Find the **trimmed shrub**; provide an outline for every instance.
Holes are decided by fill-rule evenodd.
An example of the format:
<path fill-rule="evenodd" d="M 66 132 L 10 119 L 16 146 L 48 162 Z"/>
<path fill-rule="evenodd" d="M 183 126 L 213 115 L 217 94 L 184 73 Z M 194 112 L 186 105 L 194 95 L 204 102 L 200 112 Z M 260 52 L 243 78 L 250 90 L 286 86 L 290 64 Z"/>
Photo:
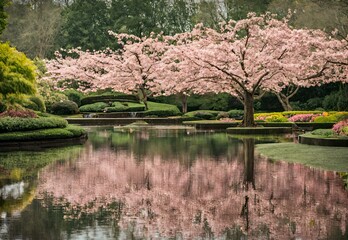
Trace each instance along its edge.
<path fill-rule="evenodd" d="M 109 107 L 105 108 L 105 112 L 136 112 L 143 111 L 145 110 L 145 106 L 144 104 L 128 102 L 123 103 L 119 102 L 114 102 L 111 107 Z"/>
<path fill-rule="evenodd" d="M 176 116 L 181 115 L 181 113 L 177 106 L 168 104 L 158 103 L 152 102 L 148 102 L 148 110 L 144 112 L 145 114 L 145 116 L 156 116 L 163 117 L 172 116 Z"/>
<path fill-rule="evenodd" d="M 336 116 L 335 115 L 332 115 L 328 116 L 319 116 L 315 118 L 313 122 L 318 123 L 328 123 L 337 122 L 338 120 Z"/>
<path fill-rule="evenodd" d="M 52 106 L 56 103 L 69 100 L 68 99 L 67 96 L 61 93 L 48 90 L 48 91 L 44 96 L 43 93 L 44 92 L 40 92 L 41 95 L 43 95 L 47 113 L 48 112 L 52 112 Z"/>
<path fill-rule="evenodd" d="M 69 125 L 68 127 L 64 128 L 46 129 L 42 129 L 30 131 L 20 132 L 16 132 L 4 133 L 0 134 L 0 142 L 19 141 L 45 140 L 46 139 L 60 139 L 76 137 L 82 136 L 86 131 L 82 128 L 77 126 L 73 126 Z"/>
<path fill-rule="evenodd" d="M 0 118 L 0 133 L 10 132 L 21 131 L 35 130 L 39 129 L 56 128 L 63 128 L 67 126 L 68 124 L 66 120 L 62 118 L 58 117 L 52 117 L 30 118 L 8 117 L 3 117 L 5 118 Z"/>
<path fill-rule="evenodd" d="M 342 132 L 343 134 L 348 136 L 348 126 L 342 128 Z"/>
<path fill-rule="evenodd" d="M 79 111 L 78 107 L 76 103 L 69 100 L 65 100 L 65 101 L 58 102 L 53 104 L 51 108 L 51 113 L 58 115 L 62 115 L 75 114 L 79 112 Z"/>
<path fill-rule="evenodd" d="M 81 99 L 81 103 L 82 107 L 84 105 L 91 104 L 99 102 L 109 103 L 118 101 L 118 102 L 122 101 L 127 102 L 139 102 L 139 101 L 137 97 L 133 95 L 119 94 L 113 94 L 111 95 L 99 95 L 89 96 Z"/>
<path fill-rule="evenodd" d="M 244 110 L 241 110 L 236 109 L 228 111 L 229 118 L 240 119 L 242 119 L 244 115 Z"/>
<path fill-rule="evenodd" d="M 128 107 L 119 102 L 114 102 L 111 107 L 107 107 L 105 108 L 105 112 L 124 112 L 128 111 Z"/>
<path fill-rule="evenodd" d="M 219 111 L 209 110 L 199 110 L 195 111 L 189 112 L 183 115 L 186 117 L 194 118 L 198 119 L 209 120 L 213 120 L 217 119 L 218 114 L 222 112 Z"/>
<path fill-rule="evenodd" d="M 109 104 L 102 102 L 96 102 L 96 103 L 84 105 L 79 108 L 80 112 L 104 112 L 105 108 L 109 107 Z"/>

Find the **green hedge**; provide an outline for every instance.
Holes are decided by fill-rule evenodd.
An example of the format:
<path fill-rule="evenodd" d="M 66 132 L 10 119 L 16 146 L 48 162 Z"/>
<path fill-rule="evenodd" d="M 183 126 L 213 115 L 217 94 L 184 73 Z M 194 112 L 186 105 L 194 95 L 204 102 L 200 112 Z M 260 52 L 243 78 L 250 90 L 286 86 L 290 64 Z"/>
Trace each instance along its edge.
<path fill-rule="evenodd" d="M 76 126 L 69 125 L 65 128 L 44 129 L 29 131 L 4 133 L 0 134 L 0 142 L 22 141 L 44 140 L 49 139 L 62 139 L 82 136 L 82 135 L 86 133 L 86 132 L 83 128 Z"/>
<path fill-rule="evenodd" d="M 216 120 L 219 114 L 222 115 L 221 113 L 225 113 L 225 112 L 210 110 L 199 110 L 195 111 L 189 112 L 183 115 L 186 117 L 189 117 L 197 119 L 210 120 Z"/>
<path fill-rule="evenodd" d="M 145 114 L 145 116 L 156 116 L 160 117 L 175 116 L 181 115 L 181 113 L 177 106 L 168 104 L 158 103 L 152 102 L 148 102 L 148 110 L 144 112 Z"/>
<path fill-rule="evenodd" d="M 109 107 L 109 104 L 102 102 L 96 102 L 96 103 L 84 105 L 79 108 L 79 111 L 82 112 L 104 112 L 105 108 Z"/>
<path fill-rule="evenodd" d="M 118 101 L 132 102 L 139 102 L 138 98 L 137 97 L 133 95 L 119 94 L 114 94 L 110 95 L 99 95 L 89 96 L 81 99 L 81 105 L 94 104 L 92 103 L 100 102 L 109 103 Z"/>
<path fill-rule="evenodd" d="M 3 117 L 5 118 L 0 118 L 0 133 L 10 132 L 21 131 L 25 131 L 41 129 L 54 128 L 63 128 L 67 126 L 68 124 L 66 120 L 62 118 L 58 117 L 52 117 L 30 118 L 19 118 Z"/>

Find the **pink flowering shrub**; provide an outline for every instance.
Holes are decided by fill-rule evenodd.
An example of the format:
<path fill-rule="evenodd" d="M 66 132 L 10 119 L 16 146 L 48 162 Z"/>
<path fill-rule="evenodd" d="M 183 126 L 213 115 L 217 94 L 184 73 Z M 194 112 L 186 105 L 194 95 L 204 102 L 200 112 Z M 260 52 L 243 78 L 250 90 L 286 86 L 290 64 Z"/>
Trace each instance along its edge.
<path fill-rule="evenodd" d="M 337 123 L 333 126 L 332 130 L 338 134 L 343 135 L 347 135 L 347 133 L 346 129 L 348 126 L 348 119 L 346 119 Z"/>
<path fill-rule="evenodd" d="M 291 122 L 313 122 L 316 117 L 321 116 L 318 114 L 298 114 L 293 116 L 288 119 Z"/>

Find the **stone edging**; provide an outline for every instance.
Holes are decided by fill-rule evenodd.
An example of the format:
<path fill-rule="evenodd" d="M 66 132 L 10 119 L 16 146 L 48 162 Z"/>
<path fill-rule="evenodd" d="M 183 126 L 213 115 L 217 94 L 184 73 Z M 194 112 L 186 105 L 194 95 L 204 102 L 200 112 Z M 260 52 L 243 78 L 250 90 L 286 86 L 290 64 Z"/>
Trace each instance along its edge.
<path fill-rule="evenodd" d="M 78 137 L 67 138 L 55 139 L 51 139 L 28 141 L 5 142 L 0 142 L 0 150 L 37 150 L 45 148 L 54 147 L 58 147 L 67 146 L 71 145 L 82 144 L 86 141 L 88 137 L 87 134 L 84 134 Z"/>
<path fill-rule="evenodd" d="M 300 135 L 299 138 L 299 143 L 304 144 L 310 145 L 325 146 L 345 147 L 348 147 L 348 139 L 343 139 L 325 138 L 321 138 L 311 137 L 304 135 Z"/>
<path fill-rule="evenodd" d="M 231 128 L 227 128 L 227 133 L 234 134 L 256 134 L 254 135 L 261 134 L 281 134 L 292 133 L 292 128 L 290 127 L 233 127 Z"/>

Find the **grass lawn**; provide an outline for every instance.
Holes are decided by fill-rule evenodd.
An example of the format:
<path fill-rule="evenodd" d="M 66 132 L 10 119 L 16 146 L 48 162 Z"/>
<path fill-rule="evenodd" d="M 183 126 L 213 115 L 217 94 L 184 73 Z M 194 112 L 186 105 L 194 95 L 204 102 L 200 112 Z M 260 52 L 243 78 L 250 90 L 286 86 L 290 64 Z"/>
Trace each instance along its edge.
<path fill-rule="evenodd" d="M 270 144 L 260 144 L 256 145 L 256 152 L 264 156 L 274 160 L 282 160 L 295 163 L 300 163 L 305 165 L 323 169 L 328 170 L 343 172 L 348 172 L 348 147 L 328 147 L 307 145 L 303 144 L 287 143 L 272 143 Z"/>

